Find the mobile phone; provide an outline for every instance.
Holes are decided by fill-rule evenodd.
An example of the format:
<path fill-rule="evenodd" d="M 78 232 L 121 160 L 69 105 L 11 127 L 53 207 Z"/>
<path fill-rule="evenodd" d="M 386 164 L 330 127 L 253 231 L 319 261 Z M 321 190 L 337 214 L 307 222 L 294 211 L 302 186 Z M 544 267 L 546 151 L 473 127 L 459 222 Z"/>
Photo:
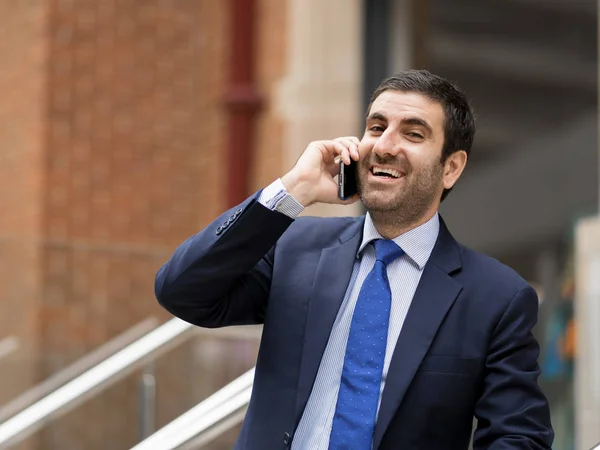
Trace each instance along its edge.
<path fill-rule="evenodd" d="M 350 198 L 358 192 L 357 175 L 357 162 L 352 159 L 349 165 L 344 164 L 344 162 L 340 160 L 338 178 L 338 197 L 342 200 L 346 200 Z"/>

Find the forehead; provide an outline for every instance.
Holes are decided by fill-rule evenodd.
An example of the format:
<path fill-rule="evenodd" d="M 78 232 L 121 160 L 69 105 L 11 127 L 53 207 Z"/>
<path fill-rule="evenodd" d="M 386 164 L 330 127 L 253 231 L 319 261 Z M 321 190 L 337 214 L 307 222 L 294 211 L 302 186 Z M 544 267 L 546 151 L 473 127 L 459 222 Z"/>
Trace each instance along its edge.
<path fill-rule="evenodd" d="M 419 93 L 411 92 L 405 92 L 390 90 L 386 90 L 379 95 L 372 104 L 369 114 L 380 113 L 384 115 L 390 122 L 408 117 L 417 117 L 426 121 L 434 128 L 437 126 L 442 127 L 444 119 L 444 113 L 441 104 Z"/>

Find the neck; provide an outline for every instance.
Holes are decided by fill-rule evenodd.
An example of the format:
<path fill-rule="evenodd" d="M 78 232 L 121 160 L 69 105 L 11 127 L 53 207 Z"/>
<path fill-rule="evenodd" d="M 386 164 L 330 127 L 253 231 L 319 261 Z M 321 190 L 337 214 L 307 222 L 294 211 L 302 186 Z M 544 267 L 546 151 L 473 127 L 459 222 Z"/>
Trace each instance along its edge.
<path fill-rule="evenodd" d="M 393 239 L 429 221 L 437 212 L 437 208 L 433 208 L 417 218 L 408 216 L 394 211 L 369 211 L 371 218 L 376 229 L 383 238 L 388 239 Z"/>

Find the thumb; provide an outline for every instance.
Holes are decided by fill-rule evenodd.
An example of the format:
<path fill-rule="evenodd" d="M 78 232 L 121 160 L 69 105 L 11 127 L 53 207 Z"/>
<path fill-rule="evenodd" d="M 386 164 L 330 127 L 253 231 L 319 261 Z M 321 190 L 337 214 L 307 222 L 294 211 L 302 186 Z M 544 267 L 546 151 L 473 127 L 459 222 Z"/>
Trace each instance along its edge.
<path fill-rule="evenodd" d="M 356 203 L 360 198 L 358 194 L 356 194 L 349 198 L 345 200 L 340 199 L 337 195 L 337 192 L 335 196 L 335 197 L 326 202 L 326 203 L 342 205 L 350 205 Z"/>
<path fill-rule="evenodd" d="M 341 204 L 348 205 L 356 203 L 360 198 L 358 193 L 356 194 L 355 194 L 351 197 L 345 200 L 340 200 Z"/>

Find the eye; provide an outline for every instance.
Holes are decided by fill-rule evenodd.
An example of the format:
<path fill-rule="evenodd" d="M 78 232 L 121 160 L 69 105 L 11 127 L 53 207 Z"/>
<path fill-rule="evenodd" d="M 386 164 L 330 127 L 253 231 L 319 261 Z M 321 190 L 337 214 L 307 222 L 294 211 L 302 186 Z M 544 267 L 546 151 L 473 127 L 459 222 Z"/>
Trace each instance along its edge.
<path fill-rule="evenodd" d="M 384 130 L 384 128 L 382 126 L 378 125 L 374 125 L 369 128 L 369 131 L 376 132 L 376 133 L 383 132 Z"/>
<path fill-rule="evenodd" d="M 406 134 L 412 138 L 419 139 L 423 139 L 423 137 L 420 133 L 414 132 L 410 132 Z"/>

